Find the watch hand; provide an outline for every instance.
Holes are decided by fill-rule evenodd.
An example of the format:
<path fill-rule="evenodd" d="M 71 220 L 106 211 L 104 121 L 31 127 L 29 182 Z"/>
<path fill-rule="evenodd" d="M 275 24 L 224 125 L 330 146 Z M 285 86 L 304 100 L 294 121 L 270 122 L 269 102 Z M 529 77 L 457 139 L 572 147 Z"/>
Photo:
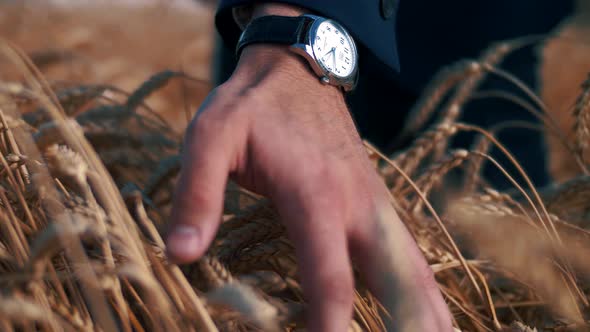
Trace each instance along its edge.
<path fill-rule="evenodd" d="M 321 57 L 322 61 L 327 61 L 324 58 L 328 55 L 332 53 L 332 54 L 334 58 L 333 60 L 334 66 L 335 68 L 335 52 L 336 48 L 334 46 L 332 49 L 323 56 Z"/>
<path fill-rule="evenodd" d="M 333 50 L 328 51 L 323 57 L 322 55 L 322 60 L 328 55 L 331 53 L 332 53 Z"/>
<path fill-rule="evenodd" d="M 333 56 L 333 60 L 334 70 L 336 70 L 336 55 L 335 53 L 336 49 L 334 46 L 332 49 Z"/>
<path fill-rule="evenodd" d="M 334 46 L 331 50 L 326 53 L 323 57 L 327 56 L 329 54 L 334 52 L 335 51 L 335 47 Z"/>

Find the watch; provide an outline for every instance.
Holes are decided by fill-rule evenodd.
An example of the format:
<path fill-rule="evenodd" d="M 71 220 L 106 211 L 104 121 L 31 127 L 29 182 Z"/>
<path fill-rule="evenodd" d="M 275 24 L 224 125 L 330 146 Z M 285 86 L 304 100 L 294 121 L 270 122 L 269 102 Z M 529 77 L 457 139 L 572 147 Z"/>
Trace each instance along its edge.
<path fill-rule="evenodd" d="M 323 83 L 340 87 L 347 91 L 353 90 L 356 84 L 358 76 L 358 53 L 353 39 L 346 29 L 333 20 L 313 15 L 306 14 L 298 17 L 276 16 L 262 16 L 251 21 L 243 31 L 239 40 L 236 51 L 239 56 L 244 47 L 256 43 L 264 43 L 289 45 L 290 50 L 302 56 L 307 60 L 315 74 L 319 76 Z"/>

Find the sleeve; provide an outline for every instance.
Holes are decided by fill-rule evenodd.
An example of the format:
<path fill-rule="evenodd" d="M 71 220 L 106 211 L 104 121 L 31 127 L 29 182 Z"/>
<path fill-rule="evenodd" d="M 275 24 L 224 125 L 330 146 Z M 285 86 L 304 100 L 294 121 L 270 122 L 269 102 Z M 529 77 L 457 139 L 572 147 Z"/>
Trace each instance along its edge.
<path fill-rule="evenodd" d="M 267 0 L 267 1 L 278 2 L 295 5 L 313 11 L 319 15 L 333 19 L 348 29 L 359 46 L 359 51 L 361 58 L 364 52 L 370 52 L 379 60 L 392 69 L 399 71 L 399 59 L 397 49 L 395 26 L 395 5 L 397 0 Z M 221 0 L 218 9 L 215 20 L 217 28 L 224 40 L 230 47 L 235 48 L 241 31 L 233 19 L 232 9 L 238 6 L 251 4 L 255 0 Z"/>

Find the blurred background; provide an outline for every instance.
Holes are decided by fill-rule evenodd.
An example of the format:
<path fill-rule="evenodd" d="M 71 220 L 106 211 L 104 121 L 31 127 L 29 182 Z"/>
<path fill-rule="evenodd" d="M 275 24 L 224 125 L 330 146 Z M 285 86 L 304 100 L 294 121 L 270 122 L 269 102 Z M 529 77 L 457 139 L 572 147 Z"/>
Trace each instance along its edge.
<path fill-rule="evenodd" d="M 165 117 L 176 132 L 182 132 L 194 112 L 212 86 L 212 62 L 215 52 L 216 37 L 213 22 L 216 0 L 0 0 L 0 36 L 11 41 L 29 55 L 51 83 L 59 90 L 59 86 L 74 86 L 78 84 L 110 84 L 126 91 L 132 91 L 152 75 L 164 69 L 180 70 L 201 81 L 173 80 L 166 84 L 166 88 L 151 96 L 146 102 Z M 538 75 L 540 79 L 540 94 L 561 129 L 572 136 L 573 118 L 570 111 L 590 68 L 590 0 L 576 0 L 574 13 L 563 20 L 554 31 L 557 37 L 539 46 L 537 50 L 541 59 Z M 560 144 L 549 136 L 548 141 L 552 156 L 548 158 L 552 175 L 559 182 L 578 173 L 570 154 L 561 149 Z M 0 60 L 0 80 L 20 80 L 14 67 Z"/>
<path fill-rule="evenodd" d="M 215 8 L 213 1 L 174 0 L 96 0 L 64 0 L 30 1 L 0 0 L 0 36 L 9 40 L 26 52 L 54 86 L 67 86 L 79 84 L 109 84 L 126 91 L 132 91 L 152 75 L 165 69 L 181 70 L 204 83 L 187 80 L 171 80 L 165 89 L 150 97 L 147 102 L 152 108 L 163 114 L 174 129 L 180 132 L 185 128 L 187 121 L 210 89 L 211 61 L 214 41 L 213 16 Z M 0 79 L 5 81 L 20 80 L 20 76 L 13 66 L 0 59 Z"/>

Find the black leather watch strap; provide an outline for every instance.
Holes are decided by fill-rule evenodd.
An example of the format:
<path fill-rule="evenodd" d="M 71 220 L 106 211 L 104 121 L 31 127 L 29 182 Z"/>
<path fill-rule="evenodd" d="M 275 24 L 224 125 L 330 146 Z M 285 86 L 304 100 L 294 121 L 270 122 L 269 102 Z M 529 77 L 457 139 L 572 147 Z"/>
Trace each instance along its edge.
<path fill-rule="evenodd" d="M 254 19 L 247 25 L 238 42 L 236 49 L 236 53 L 238 58 L 243 48 L 251 44 L 260 43 L 290 45 L 303 42 L 308 27 L 313 21 L 313 19 L 305 16 L 292 17 L 280 16 L 274 16 L 264 16 Z"/>

